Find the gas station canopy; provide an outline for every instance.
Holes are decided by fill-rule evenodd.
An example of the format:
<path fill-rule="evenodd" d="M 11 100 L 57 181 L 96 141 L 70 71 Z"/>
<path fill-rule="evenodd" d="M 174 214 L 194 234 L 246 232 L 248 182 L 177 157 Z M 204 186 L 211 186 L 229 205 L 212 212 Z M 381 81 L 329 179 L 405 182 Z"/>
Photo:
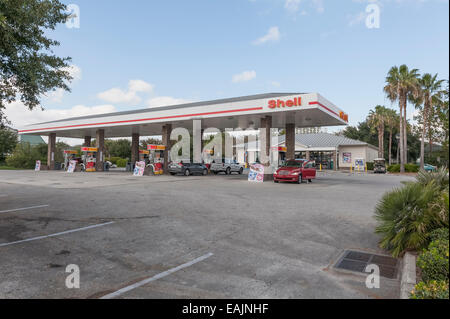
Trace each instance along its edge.
<path fill-rule="evenodd" d="M 47 136 L 51 133 L 56 133 L 57 137 L 82 138 L 86 136 L 95 136 L 97 130 L 103 129 L 107 138 L 118 137 L 128 137 L 134 134 L 145 136 L 161 135 L 163 125 L 171 124 L 173 128 L 181 127 L 193 130 L 193 120 L 202 120 L 202 128 L 214 127 L 223 130 L 227 128 L 258 129 L 261 125 L 261 119 L 267 116 L 272 116 L 272 128 L 284 128 L 286 124 L 293 124 L 297 127 L 314 127 L 348 125 L 348 116 L 342 110 L 317 93 L 271 93 L 257 95 L 169 106 L 149 108 L 137 110 L 78 117 L 30 125 L 19 130 L 19 134 Z"/>

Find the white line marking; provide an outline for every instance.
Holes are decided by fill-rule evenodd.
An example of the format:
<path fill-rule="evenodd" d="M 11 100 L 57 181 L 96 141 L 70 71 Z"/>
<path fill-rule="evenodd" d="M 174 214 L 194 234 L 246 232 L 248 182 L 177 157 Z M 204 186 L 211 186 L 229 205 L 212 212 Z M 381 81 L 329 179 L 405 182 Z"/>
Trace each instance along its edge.
<path fill-rule="evenodd" d="M 20 211 L 33 209 L 38 208 L 48 207 L 51 205 L 41 205 L 37 206 L 34 206 L 22 208 L 7 210 L 0 211 L 0 213 L 6 213 Z"/>
<path fill-rule="evenodd" d="M 178 266 L 158 274 L 154 276 L 143 280 L 128 286 L 120 289 L 112 293 L 105 295 L 99 299 L 111 299 L 116 297 L 122 294 L 147 284 L 153 281 L 160 279 L 169 275 L 175 272 L 193 265 L 206 259 L 214 255 L 213 253 L 209 253 L 184 264 Z"/>
<path fill-rule="evenodd" d="M 0 244 L 0 247 L 17 244 L 25 242 L 33 241 L 41 239 L 63 235 L 76 232 L 90 229 L 99 227 L 104 226 L 115 223 L 116 222 L 111 222 L 103 223 L 75 229 L 61 232 L 48 235 L 40 236 L 22 240 L 6 243 L 4 243 Z"/>

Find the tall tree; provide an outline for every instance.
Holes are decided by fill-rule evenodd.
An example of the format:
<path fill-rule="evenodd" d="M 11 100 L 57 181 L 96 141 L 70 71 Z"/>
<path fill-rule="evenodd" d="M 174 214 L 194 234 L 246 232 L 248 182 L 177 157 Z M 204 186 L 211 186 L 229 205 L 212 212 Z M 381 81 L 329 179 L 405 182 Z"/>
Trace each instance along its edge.
<path fill-rule="evenodd" d="M 52 53 L 53 47 L 58 46 L 60 42 L 47 38 L 48 30 L 54 30 L 57 25 L 65 22 L 70 15 L 66 11 L 66 6 L 57 0 L 0 0 L 0 126 L 4 126 L 7 121 L 4 112 L 6 105 L 18 99 L 31 110 L 39 105 L 41 96 L 48 92 L 59 88 L 70 91 L 67 82 L 72 79 L 68 70 L 70 57 L 61 58 Z"/>
<path fill-rule="evenodd" d="M 399 67 L 395 66 L 390 69 L 386 78 L 386 84 L 384 88 L 384 91 L 389 99 L 393 102 L 398 101 L 399 104 L 400 114 L 400 171 L 405 172 L 405 164 L 408 160 L 407 153 L 407 127 L 408 129 L 407 120 L 407 104 L 409 99 L 410 101 L 419 96 L 420 88 L 418 78 L 420 77 L 417 69 L 410 70 L 406 65 L 402 65 Z"/>
<path fill-rule="evenodd" d="M 386 109 L 384 106 L 376 105 L 375 110 L 371 110 L 368 117 L 368 123 L 372 130 L 376 130 L 378 135 L 378 157 L 380 158 L 384 158 L 384 135 L 385 131 L 386 113 Z"/>
<path fill-rule="evenodd" d="M 7 128 L 9 127 L 3 127 L 5 128 L 0 128 L 0 163 L 4 162 L 6 158 L 6 156 L 12 152 L 15 148 L 18 142 L 18 138 L 17 134 L 14 130 Z"/>
<path fill-rule="evenodd" d="M 395 131 L 399 124 L 399 117 L 396 111 L 391 109 L 387 108 L 385 112 L 385 120 L 386 128 L 389 133 L 388 159 L 389 165 L 393 164 L 392 163 L 392 148 L 393 136 Z"/>
<path fill-rule="evenodd" d="M 422 170 L 424 168 L 425 154 L 425 139 L 427 135 L 427 129 L 428 131 L 428 136 L 430 147 L 430 154 L 432 151 L 433 140 L 432 127 L 433 117 L 438 113 L 434 111 L 442 104 L 442 85 L 445 80 L 437 80 L 438 74 L 433 75 L 426 73 L 419 79 L 420 89 L 420 95 L 417 99 L 416 104 L 416 108 L 420 109 L 422 117 L 421 147 L 420 152 L 420 166 Z"/>

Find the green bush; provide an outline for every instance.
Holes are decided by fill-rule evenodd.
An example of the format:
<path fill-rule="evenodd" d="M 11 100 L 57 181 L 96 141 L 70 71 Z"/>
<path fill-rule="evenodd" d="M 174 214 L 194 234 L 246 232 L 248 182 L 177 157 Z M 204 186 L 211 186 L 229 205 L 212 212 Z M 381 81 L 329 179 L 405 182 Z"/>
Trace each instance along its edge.
<path fill-rule="evenodd" d="M 374 163 L 372 162 L 367 162 L 367 170 L 373 170 L 374 168 Z"/>
<path fill-rule="evenodd" d="M 122 160 L 122 158 L 118 157 L 111 157 L 109 160 L 112 164 L 116 164 L 117 166 L 117 162 L 120 160 Z"/>
<path fill-rule="evenodd" d="M 440 203 L 448 190 L 441 191 L 440 187 L 436 186 L 434 181 L 425 186 L 419 183 L 409 183 L 402 187 L 387 193 L 382 197 L 375 210 L 375 217 L 378 221 L 378 225 L 375 232 L 382 235 L 380 243 L 381 247 L 390 251 L 395 258 L 401 255 L 404 251 L 409 249 L 420 250 L 427 247 L 429 240 L 429 234 L 433 231 L 440 228 L 448 227 L 448 208 L 442 208 Z"/>
<path fill-rule="evenodd" d="M 410 173 L 415 173 L 419 172 L 420 168 L 418 165 L 414 164 L 405 164 L 405 172 Z M 400 164 L 394 164 L 387 167 L 388 172 L 392 173 L 396 173 L 400 172 Z"/>
<path fill-rule="evenodd" d="M 445 189 L 449 184 L 449 178 L 448 173 L 446 168 L 440 168 L 435 172 L 426 172 L 428 171 L 421 170 L 416 177 L 416 181 L 421 184 L 423 185 L 427 185 L 431 182 L 433 182 L 440 187 L 442 188 L 440 189 Z"/>
<path fill-rule="evenodd" d="M 427 282 L 432 280 L 443 281 L 448 281 L 449 277 L 449 241 L 436 240 L 429 245 L 428 249 L 424 250 L 422 254 L 418 257 L 417 264 L 420 269 L 421 268 L 423 281 Z"/>
<path fill-rule="evenodd" d="M 37 160 L 41 160 L 41 164 L 45 165 L 47 161 L 47 145 L 45 144 L 35 145 L 37 146 L 31 146 L 30 143 L 18 143 L 12 154 L 6 158 L 6 164 L 11 167 L 17 168 L 28 169 L 33 169 Z"/>
<path fill-rule="evenodd" d="M 118 161 L 117 159 L 116 165 L 119 167 L 126 167 L 127 161 L 126 159 L 119 159 Z"/>
<path fill-rule="evenodd" d="M 449 299 L 449 285 L 448 281 L 431 281 L 427 283 L 421 282 L 416 285 L 414 290 L 411 294 L 411 299 Z"/>
<path fill-rule="evenodd" d="M 449 228 L 439 228 L 441 229 L 437 229 L 429 234 L 431 235 L 429 236 L 431 241 L 435 241 L 439 240 L 444 241 L 449 241 Z"/>

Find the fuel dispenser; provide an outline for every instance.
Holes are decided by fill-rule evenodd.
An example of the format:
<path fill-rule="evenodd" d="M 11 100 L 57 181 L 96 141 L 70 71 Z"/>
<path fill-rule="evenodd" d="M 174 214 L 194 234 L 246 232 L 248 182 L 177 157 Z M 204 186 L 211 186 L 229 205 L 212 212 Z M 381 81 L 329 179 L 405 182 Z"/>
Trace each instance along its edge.
<path fill-rule="evenodd" d="M 76 160 L 77 151 L 75 150 L 64 150 L 64 170 L 67 170 L 69 166 L 70 161 L 75 160 Z"/>
<path fill-rule="evenodd" d="M 164 156 L 165 146 L 161 145 L 149 145 L 148 144 L 147 149 L 149 152 L 149 162 L 147 166 L 148 166 L 152 168 L 153 174 L 158 175 L 159 175 L 163 174 Z"/>
<path fill-rule="evenodd" d="M 82 147 L 81 150 L 83 153 L 82 159 L 84 164 L 85 171 L 88 172 L 95 172 L 96 170 L 96 164 L 97 158 L 98 148 L 90 147 Z"/>

